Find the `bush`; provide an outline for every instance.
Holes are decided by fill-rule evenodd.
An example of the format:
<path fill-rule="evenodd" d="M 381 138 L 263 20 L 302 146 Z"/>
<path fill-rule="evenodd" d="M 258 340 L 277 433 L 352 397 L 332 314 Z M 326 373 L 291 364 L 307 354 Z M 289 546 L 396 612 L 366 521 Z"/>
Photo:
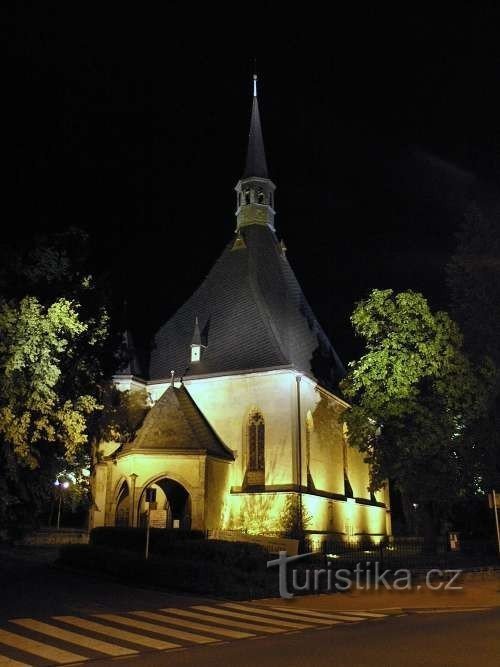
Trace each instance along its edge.
<path fill-rule="evenodd" d="M 276 594 L 276 577 L 266 569 L 266 554 L 261 551 L 251 554 L 253 545 L 224 542 L 181 540 L 172 543 L 173 547 L 168 555 L 162 557 L 153 553 L 146 562 L 143 555 L 130 550 L 125 551 L 94 545 L 68 545 L 61 548 L 58 564 L 69 567 L 88 570 L 108 575 L 126 583 L 165 587 L 173 591 L 244 599 L 250 597 Z M 208 551 L 202 549 L 208 545 Z"/>
<path fill-rule="evenodd" d="M 139 552 L 144 550 L 146 528 L 112 527 L 98 527 L 90 531 L 90 544 L 112 548 L 135 551 Z M 205 538 L 204 532 L 199 530 L 161 529 L 154 528 L 150 528 L 150 547 L 151 553 L 175 542 L 190 540 L 201 540 Z"/>
<path fill-rule="evenodd" d="M 149 553 L 170 559 L 203 560 L 219 563 L 224 566 L 237 568 L 245 572 L 254 572 L 262 566 L 268 560 L 268 555 L 265 549 L 259 545 L 249 543 L 231 542 L 219 540 L 206 540 L 202 531 L 189 531 L 158 529 L 150 529 Z M 144 554 L 146 535 L 145 529 L 137 528 L 96 528 L 91 531 L 90 538 L 90 545 Z"/>

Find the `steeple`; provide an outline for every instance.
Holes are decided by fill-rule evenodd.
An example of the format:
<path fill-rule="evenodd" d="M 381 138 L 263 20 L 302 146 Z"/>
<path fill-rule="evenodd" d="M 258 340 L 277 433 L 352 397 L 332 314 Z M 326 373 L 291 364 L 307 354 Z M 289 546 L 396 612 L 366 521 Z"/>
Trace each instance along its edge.
<path fill-rule="evenodd" d="M 269 178 L 258 103 L 257 90 L 257 75 L 253 74 L 253 96 L 248 145 L 245 167 L 242 177 L 235 188 L 237 193 L 237 231 L 242 227 L 254 224 L 266 224 L 274 230 L 274 196 L 275 186 Z"/>
<path fill-rule="evenodd" d="M 254 85 L 253 90 L 253 98 L 250 127 L 247 154 L 245 167 L 242 178 L 244 179 L 254 177 L 268 179 L 268 172 L 259 110 L 257 92 L 257 75 L 254 73 L 253 80 Z"/>

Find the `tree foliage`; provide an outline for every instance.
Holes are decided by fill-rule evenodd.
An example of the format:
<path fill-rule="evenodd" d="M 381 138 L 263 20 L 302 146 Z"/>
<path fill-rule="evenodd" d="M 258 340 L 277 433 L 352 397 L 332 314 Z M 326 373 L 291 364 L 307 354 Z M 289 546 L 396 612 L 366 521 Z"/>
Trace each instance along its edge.
<path fill-rule="evenodd" d="M 468 425 L 484 414 L 495 373 L 492 363 L 473 364 L 464 353 L 462 337 L 458 327 L 445 312 L 432 312 L 426 300 L 421 294 L 409 291 L 396 294 L 390 289 L 372 291 L 367 299 L 357 304 L 351 319 L 356 332 L 364 340 L 365 354 L 351 365 L 341 388 L 354 405 L 344 414 L 350 443 L 364 453 L 371 467 L 373 489 L 378 489 L 386 478 L 392 479 L 407 500 L 420 503 L 435 517 L 458 496 L 466 483 L 469 471 L 468 463 L 473 453 L 468 448 L 469 442 L 463 437 Z"/>
<path fill-rule="evenodd" d="M 2 249 L 3 262 L 0 273 L 0 524 L 18 524 L 28 520 L 34 520 L 52 496 L 54 480 L 62 469 L 82 469 L 89 456 L 91 416 L 100 409 L 100 397 L 108 375 L 107 360 L 114 357 L 110 351 L 115 342 L 109 334 L 110 327 L 106 293 L 93 278 L 88 269 L 87 237 L 77 229 L 50 238 L 38 239 L 36 243 Z"/>
<path fill-rule="evenodd" d="M 25 297 L 19 302 L 4 302 L 0 304 L 0 426 L 0 436 L 20 462 L 34 468 L 40 464 L 40 452 L 39 447 L 41 443 L 56 443 L 60 445 L 67 461 L 73 461 L 80 447 L 87 441 L 86 426 L 86 417 L 99 407 L 94 397 L 88 394 L 69 396 L 60 392 L 62 356 L 72 356 L 79 336 L 88 328 L 79 318 L 76 305 L 64 299 L 59 299 L 47 308 L 43 307 L 35 297 Z"/>

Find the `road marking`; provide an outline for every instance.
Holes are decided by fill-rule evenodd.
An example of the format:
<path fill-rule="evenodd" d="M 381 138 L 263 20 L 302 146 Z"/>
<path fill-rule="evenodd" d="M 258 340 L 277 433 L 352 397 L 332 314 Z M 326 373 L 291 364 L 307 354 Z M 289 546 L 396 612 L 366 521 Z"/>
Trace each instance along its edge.
<path fill-rule="evenodd" d="M 0 667 L 32 667 L 29 664 L 20 662 L 16 660 L 9 658 L 6 656 L 0 654 Z"/>
<path fill-rule="evenodd" d="M 131 614 L 168 624 L 179 625 L 188 628 L 207 632 L 235 639 L 241 639 L 251 637 L 255 635 L 245 632 L 237 631 L 215 626 L 209 626 L 199 623 L 173 617 L 151 612 L 141 611 L 131 612 Z"/>
<path fill-rule="evenodd" d="M 200 644 L 218 642 L 219 640 L 209 637 L 193 633 L 185 632 L 173 628 L 169 628 L 143 621 L 113 614 L 95 614 L 94 616 L 109 621 L 143 630 L 149 631 L 166 636 L 172 637 L 191 642 Z"/>
<path fill-rule="evenodd" d="M 165 650 L 179 647 L 180 645 L 151 637 L 134 633 L 129 631 L 98 623 L 89 620 L 71 616 L 55 616 L 54 619 L 86 630 L 118 639 L 121 639 L 132 643 L 159 650 Z"/>
<path fill-rule="evenodd" d="M 317 618 L 305 618 L 296 614 L 287 612 L 279 612 L 258 607 L 251 605 L 248 606 L 234 603 L 225 603 L 223 607 L 261 614 L 280 620 L 273 620 L 272 622 L 279 624 L 288 624 L 288 619 L 299 620 L 302 624 L 294 623 L 295 627 L 304 629 L 316 625 L 331 625 L 336 623 L 338 619 L 333 620 L 329 620 Z M 271 619 L 265 619 L 266 622 L 271 622 Z"/>
<path fill-rule="evenodd" d="M 60 628 L 57 626 L 27 618 L 29 619 L 13 619 L 11 622 L 39 633 L 99 652 L 112 656 L 121 656 L 134 654 L 138 653 L 135 649 L 125 648 L 121 646 L 103 641 L 90 636 L 77 633 Z"/>
<path fill-rule="evenodd" d="M 388 614 L 384 614 L 372 612 L 361 612 L 346 610 L 341 610 L 340 613 L 345 614 L 351 616 L 355 616 L 363 618 L 386 618 Z M 335 611 L 331 613 L 336 613 Z"/>
<path fill-rule="evenodd" d="M 271 626 L 258 625 L 241 621 L 233 620 L 214 615 L 198 613 L 184 609 L 170 608 L 165 608 L 160 610 L 160 611 L 205 621 L 212 621 L 220 625 L 226 625 L 230 627 L 241 628 L 262 633 L 273 634 L 285 632 L 286 630 Z"/>
<path fill-rule="evenodd" d="M 354 612 L 341 610 L 339 613 L 333 612 L 328 612 L 328 613 L 311 610 L 299 609 L 301 610 L 293 610 L 293 613 L 302 614 L 316 618 L 316 617 L 329 619 L 333 619 L 338 618 L 339 614 L 343 616 L 347 615 L 349 618 L 349 616 L 365 618 L 365 617 L 374 618 L 384 618 L 388 615 L 383 614 L 367 612 Z M 272 609 L 280 610 L 288 612 L 287 608 L 279 607 L 272 607 Z"/>
<path fill-rule="evenodd" d="M 24 636 L 15 634 L 0 628 L 0 643 L 7 645 L 19 650 L 27 652 L 59 664 L 65 664 L 79 662 L 88 660 L 88 658 L 35 640 L 30 639 Z"/>
<path fill-rule="evenodd" d="M 462 613 L 476 611 L 488 611 L 492 609 L 491 607 L 479 607 L 477 608 L 457 608 L 435 609 L 431 609 L 413 610 L 412 614 L 413 613 L 422 614 L 449 613 Z"/>
<path fill-rule="evenodd" d="M 314 626 L 313 622 L 299 624 L 295 622 L 277 620 L 268 618 L 255 614 L 243 613 L 222 608 L 223 607 L 209 607 L 202 605 L 193 606 L 194 609 L 211 612 L 216 614 L 254 621 L 268 625 L 277 626 L 285 628 L 300 629 L 306 629 Z"/>

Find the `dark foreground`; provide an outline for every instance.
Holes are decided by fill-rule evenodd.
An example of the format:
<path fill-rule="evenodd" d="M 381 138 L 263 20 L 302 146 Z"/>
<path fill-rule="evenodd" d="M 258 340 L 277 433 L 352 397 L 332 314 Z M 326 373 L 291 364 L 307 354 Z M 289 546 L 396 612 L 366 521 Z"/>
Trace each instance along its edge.
<path fill-rule="evenodd" d="M 194 598 L 170 594 L 165 592 L 145 589 L 133 588 L 96 576 L 62 571 L 52 566 L 58 555 L 58 548 L 20 548 L 12 549 L 0 547 L 0 624 L 13 617 L 32 616 L 44 617 L 59 614 L 86 613 L 97 613 L 103 611 L 118 611 L 133 608 L 156 608 L 173 604 L 179 607 L 193 602 Z"/>
<path fill-rule="evenodd" d="M 199 665 L 206 667 L 223 665 L 243 667 L 277 667 L 304 666 L 327 667 L 414 667 L 498 667 L 500 652 L 500 609 L 482 612 L 411 615 L 357 624 L 343 625 L 320 631 L 305 631 L 274 637 L 269 637 L 204 647 L 199 647 L 168 653 L 151 653 L 132 658 L 119 660 L 121 667 L 140 665 L 147 667 L 167 666 L 176 667 Z M 96 667 L 102 667 L 117 663 L 109 660 L 99 660 L 92 664 Z"/>
<path fill-rule="evenodd" d="M 385 667 L 398 666 L 487 667 L 499 665 L 500 651 L 500 607 L 476 611 L 394 615 L 400 612 L 389 612 L 379 615 L 367 612 L 325 610 L 335 621 L 334 625 L 305 617 L 298 628 L 291 627 L 287 612 L 266 618 L 261 603 L 250 609 L 239 609 L 221 600 L 213 601 L 124 586 L 109 580 L 57 570 L 51 565 L 57 553 L 53 550 L 0 550 L 0 664 L 45 666 L 55 664 L 86 664 L 102 667 L 120 662 L 122 666 L 182 666 L 189 665 L 286 666 Z M 291 613 L 301 613 L 297 606 L 287 610 Z M 349 614 L 361 617 L 355 619 L 345 618 Z"/>

